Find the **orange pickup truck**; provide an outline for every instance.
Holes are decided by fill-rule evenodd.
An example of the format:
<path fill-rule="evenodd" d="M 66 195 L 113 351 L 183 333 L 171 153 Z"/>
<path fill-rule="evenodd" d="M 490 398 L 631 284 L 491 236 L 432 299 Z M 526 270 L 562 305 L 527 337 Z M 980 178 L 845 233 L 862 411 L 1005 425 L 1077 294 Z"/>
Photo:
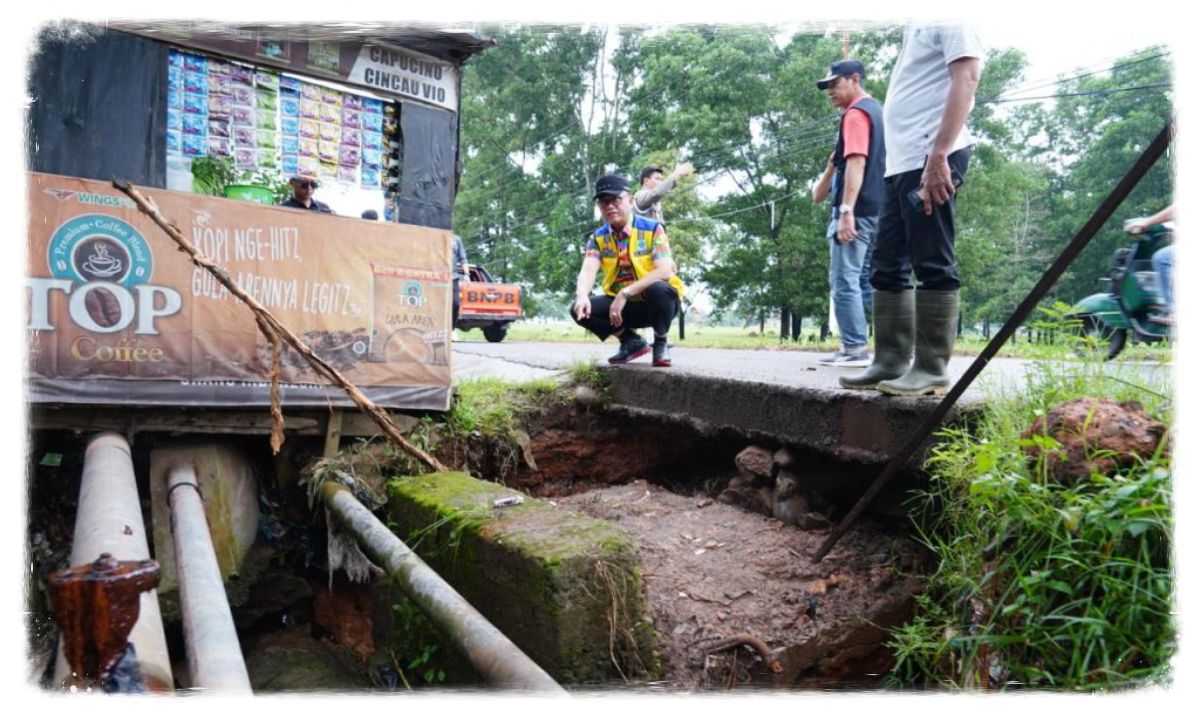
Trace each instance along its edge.
<path fill-rule="evenodd" d="M 469 281 L 460 282 L 460 308 L 454 324 L 455 329 L 464 330 L 481 328 L 486 339 L 490 342 L 501 342 L 506 335 L 509 324 L 523 316 L 520 285 L 497 283 L 486 269 L 477 265 L 468 265 Z"/>

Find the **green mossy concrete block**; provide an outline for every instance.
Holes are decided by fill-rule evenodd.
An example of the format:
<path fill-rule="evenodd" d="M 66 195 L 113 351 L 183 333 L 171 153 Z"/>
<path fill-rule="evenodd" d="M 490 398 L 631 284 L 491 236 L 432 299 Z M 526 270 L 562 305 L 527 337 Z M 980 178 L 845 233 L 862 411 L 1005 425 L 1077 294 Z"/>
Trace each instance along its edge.
<path fill-rule="evenodd" d="M 644 594 L 636 546 L 617 525 L 563 509 L 500 485 L 453 472 L 396 479 L 389 484 L 388 518 L 393 530 L 490 621 L 559 682 L 570 684 L 607 681 L 620 676 L 652 676 L 652 633 L 644 619 Z M 493 500 L 520 495 L 523 503 L 494 509 Z"/>

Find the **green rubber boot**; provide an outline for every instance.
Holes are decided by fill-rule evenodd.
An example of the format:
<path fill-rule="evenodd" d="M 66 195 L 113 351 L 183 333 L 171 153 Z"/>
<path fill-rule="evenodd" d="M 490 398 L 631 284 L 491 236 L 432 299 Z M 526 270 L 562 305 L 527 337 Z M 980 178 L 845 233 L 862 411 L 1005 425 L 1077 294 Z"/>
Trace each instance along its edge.
<path fill-rule="evenodd" d="M 916 290 L 916 331 L 915 360 L 911 369 L 899 379 L 880 382 L 878 386 L 879 391 L 892 396 L 944 395 L 952 384 L 946 368 L 956 339 L 959 308 L 959 294 L 958 290 L 944 291 Z"/>
<path fill-rule="evenodd" d="M 908 370 L 914 342 L 914 290 L 890 291 L 875 290 L 873 302 L 874 357 L 871 365 L 863 374 L 839 377 L 841 387 L 853 389 L 875 389 L 881 381 L 899 378 Z"/>

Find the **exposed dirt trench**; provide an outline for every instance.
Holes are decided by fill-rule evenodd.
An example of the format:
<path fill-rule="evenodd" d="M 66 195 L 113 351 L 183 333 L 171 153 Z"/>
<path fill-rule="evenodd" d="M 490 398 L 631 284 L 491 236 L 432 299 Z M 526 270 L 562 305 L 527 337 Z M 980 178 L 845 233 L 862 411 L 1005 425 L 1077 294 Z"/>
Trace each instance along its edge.
<path fill-rule="evenodd" d="M 658 418 L 574 405 L 542 412 L 529 421 L 523 461 L 514 461 L 515 449 L 475 442 L 449 452 L 449 459 L 498 474 L 508 469 L 504 482 L 573 510 L 619 524 L 639 546 L 646 594 L 666 686 L 680 690 L 739 686 L 855 688 L 877 686 L 891 664 L 886 629 L 910 618 L 925 556 L 895 506 L 857 523 L 825 560 L 813 563 L 810 556 L 828 535 L 830 525 L 877 474 L 879 468 L 840 463 L 770 444 L 769 438 L 754 438 L 767 446 L 750 445 L 750 439 L 731 432 L 700 433 L 685 424 Z M 825 514 L 789 512 L 803 496 L 803 510 L 819 507 Z M 739 636 L 760 640 L 712 650 Z M 814 528 L 811 516 L 826 519 Z"/>
<path fill-rule="evenodd" d="M 872 467 L 833 464 L 821 457 L 793 453 L 785 471 L 769 465 L 781 449 L 767 438 L 698 431 L 686 424 L 593 405 L 552 403 L 525 419 L 517 441 L 477 436 L 443 438 L 437 454 L 447 464 L 547 499 L 563 508 L 617 523 L 639 546 L 648 616 L 654 627 L 660 664 L 655 689 L 682 690 L 743 686 L 851 688 L 876 686 L 890 665 L 885 629 L 909 617 L 924 556 L 901 519 L 881 515 L 861 521 L 823 562 L 808 559 L 828 533 L 828 527 L 804 529 L 772 517 L 770 485 L 784 478 L 800 486 L 791 502 L 802 495 L 834 521 L 878 470 Z M 256 449 L 264 517 L 251 562 L 257 566 L 230 597 L 256 691 L 331 689 L 362 691 L 403 688 L 390 666 L 406 666 L 412 658 L 395 655 L 392 639 L 406 620 L 394 611 L 398 596 L 382 582 L 365 589 L 324 572 L 324 533 L 295 482 L 298 469 L 316 458 L 318 446 L 291 441 L 278 459 Z M 38 572 L 62 563 L 69 545 L 80 458 L 67 456 L 63 467 L 34 471 L 29 537 Z M 31 643 L 43 666 L 53 646 L 37 579 L 31 585 Z M 445 647 L 422 667 L 446 667 L 440 686 L 479 685 L 479 678 Z M 753 476 L 739 457 L 750 443 L 759 443 L 768 468 Z M 35 438 L 32 457 L 78 443 L 62 435 Z M 171 438 L 143 435 L 134 450 L 140 479 L 149 447 Z M 178 625 L 167 628 L 177 670 L 184 670 Z M 638 688 L 640 676 L 627 684 L 615 677 L 612 688 Z M 263 444 L 243 437 L 246 449 Z M 740 483 L 746 491 L 730 493 Z"/>

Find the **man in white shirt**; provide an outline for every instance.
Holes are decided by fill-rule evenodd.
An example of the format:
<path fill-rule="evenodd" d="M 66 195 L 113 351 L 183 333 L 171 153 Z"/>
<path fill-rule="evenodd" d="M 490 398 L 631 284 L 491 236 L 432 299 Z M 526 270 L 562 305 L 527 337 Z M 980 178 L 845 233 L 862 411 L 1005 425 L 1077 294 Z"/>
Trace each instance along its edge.
<path fill-rule="evenodd" d="M 883 107 L 886 148 L 885 203 L 874 253 L 871 283 L 874 289 L 875 359 L 864 374 L 839 378 L 843 388 L 877 389 L 889 395 L 910 396 L 945 393 L 951 384 L 946 368 L 956 336 L 960 287 L 954 252 L 955 191 L 965 177 L 974 139 L 964 125 L 972 108 L 985 52 L 976 32 L 963 24 L 937 24 L 908 26 Z M 910 279 L 916 274 L 916 290 Z"/>

